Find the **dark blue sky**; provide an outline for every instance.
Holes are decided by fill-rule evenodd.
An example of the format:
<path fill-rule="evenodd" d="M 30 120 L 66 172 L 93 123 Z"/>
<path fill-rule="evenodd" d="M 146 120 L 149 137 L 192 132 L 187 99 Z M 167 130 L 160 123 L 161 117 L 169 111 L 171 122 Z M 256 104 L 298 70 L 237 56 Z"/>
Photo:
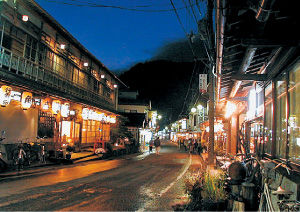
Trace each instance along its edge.
<path fill-rule="evenodd" d="M 63 26 L 83 45 L 112 71 L 129 67 L 130 65 L 148 60 L 156 54 L 157 50 L 167 43 L 176 41 L 181 38 L 186 38 L 185 33 L 179 22 L 170 0 L 75 0 L 53 0 L 64 3 L 82 5 L 101 4 L 101 5 L 122 7 L 123 9 L 108 7 L 93 7 L 68 5 L 46 0 L 35 0 L 39 4 Z M 178 9 L 187 6 L 180 0 L 172 0 L 175 6 L 185 29 L 189 32 L 195 23 L 191 16 L 187 16 L 187 9 Z M 152 12 L 132 11 L 127 8 L 138 10 L 154 10 Z M 154 11 L 173 10 L 165 12 L 154 12 Z M 155 7 L 152 5 L 160 5 Z M 191 0 L 186 2 L 193 2 Z"/>

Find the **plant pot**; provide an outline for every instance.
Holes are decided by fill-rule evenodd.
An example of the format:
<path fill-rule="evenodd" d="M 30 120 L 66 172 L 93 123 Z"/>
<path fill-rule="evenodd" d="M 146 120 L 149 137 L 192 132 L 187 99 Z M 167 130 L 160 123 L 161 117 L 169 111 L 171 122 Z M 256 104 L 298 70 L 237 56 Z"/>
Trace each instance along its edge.
<path fill-rule="evenodd" d="M 225 211 L 227 205 L 225 200 L 216 202 L 209 200 L 202 200 L 202 206 L 201 210 L 206 211 Z"/>

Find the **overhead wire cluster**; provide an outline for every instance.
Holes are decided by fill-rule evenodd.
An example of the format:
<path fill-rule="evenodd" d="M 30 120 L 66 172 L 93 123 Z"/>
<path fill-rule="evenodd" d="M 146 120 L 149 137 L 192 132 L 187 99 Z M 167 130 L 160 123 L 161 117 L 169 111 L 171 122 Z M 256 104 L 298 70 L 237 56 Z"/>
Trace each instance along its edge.
<path fill-rule="evenodd" d="M 199 99 L 201 95 L 199 91 L 193 92 L 198 89 L 194 89 L 196 83 L 198 83 L 194 81 L 199 78 L 197 78 L 197 74 L 199 74 L 199 70 L 197 70 L 198 66 L 198 60 L 204 63 L 202 59 L 198 58 L 195 52 L 193 44 L 193 40 L 196 36 L 203 41 L 205 50 L 208 58 L 211 59 L 212 56 L 210 55 L 209 50 L 211 47 L 210 40 L 209 42 L 210 34 L 207 25 L 207 0 L 182 0 L 182 1 L 186 8 L 186 14 L 187 12 L 186 18 L 190 25 L 184 26 L 182 21 L 183 17 L 180 16 L 174 3 L 173 0 L 170 0 L 176 14 L 178 20 L 187 38 L 187 41 L 193 54 L 195 63 L 185 98 L 179 117 L 180 118 L 188 114 L 189 106 L 191 105 L 195 106 Z M 205 70 L 202 72 L 207 73 L 208 71 L 208 67 L 205 63 Z M 192 32 L 189 35 L 188 31 Z M 196 34 L 193 33 L 196 32 Z"/>
<path fill-rule="evenodd" d="M 145 5 L 145 4 L 140 5 L 120 6 L 120 1 L 119 0 L 117 5 L 111 4 L 110 5 L 99 3 L 102 1 L 100 0 L 90 0 L 86 1 L 76 0 L 42 0 L 45 1 L 60 4 L 68 5 L 72 6 L 83 7 L 104 8 L 109 8 L 125 10 L 141 12 L 165 12 L 174 11 L 174 8 L 172 8 L 172 4 L 168 3 L 163 4 L 149 4 Z M 175 3 L 178 7 L 177 10 L 188 9 L 188 8 L 194 6 L 192 5 L 184 5 L 181 3 L 177 2 Z M 127 1 L 122 1 L 121 3 L 126 3 L 129 5 Z"/>

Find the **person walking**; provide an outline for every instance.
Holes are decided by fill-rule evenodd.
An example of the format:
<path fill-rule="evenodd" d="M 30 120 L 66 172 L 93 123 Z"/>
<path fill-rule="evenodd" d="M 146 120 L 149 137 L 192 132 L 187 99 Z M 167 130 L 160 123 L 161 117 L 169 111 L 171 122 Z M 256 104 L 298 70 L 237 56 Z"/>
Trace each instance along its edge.
<path fill-rule="evenodd" d="M 153 139 L 151 139 L 151 141 L 149 143 L 149 153 L 152 153 L 152 151 L 154 143 Z"/>
<path fill-rule="evenodd" d="M 154 145 L 156 149 L 156 153 L 158 156 L 161 148 L 161 143 L 159 137 L 157 137 L 154 142 Z"/>

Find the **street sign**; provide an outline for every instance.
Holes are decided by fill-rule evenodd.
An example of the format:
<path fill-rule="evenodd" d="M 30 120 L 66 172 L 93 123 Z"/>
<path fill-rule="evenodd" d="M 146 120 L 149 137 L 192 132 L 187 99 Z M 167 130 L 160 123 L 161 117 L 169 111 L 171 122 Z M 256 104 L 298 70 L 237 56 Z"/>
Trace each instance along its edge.
<path fill-rule="evenodd" d="M 203 93 L 207 92 L 207 74 L 199 74 L 199 90 L 202 94 Z"/>

